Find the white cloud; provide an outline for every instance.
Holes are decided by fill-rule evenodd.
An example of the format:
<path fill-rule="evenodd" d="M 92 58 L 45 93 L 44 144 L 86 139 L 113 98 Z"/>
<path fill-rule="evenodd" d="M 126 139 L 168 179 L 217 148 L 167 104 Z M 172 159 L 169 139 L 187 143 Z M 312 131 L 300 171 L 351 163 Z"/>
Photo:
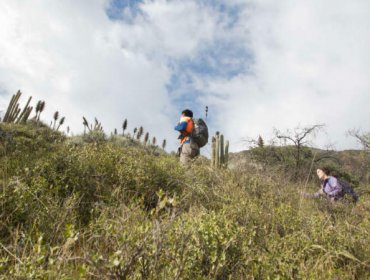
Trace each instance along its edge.
<path fill-rule="evenodd" d="M 140 37 L 133 41 L 128 38 L 127 43 L 131 42 L 136 43 L 136 47 L 141 47 L 146 48 L 146 52 L 165 55 L 171 58 L 178 58 L 184 56 L 192 56 L 201 46 L 201 45 L 213 40 L 215 35 L 217 14 L 212 14 L 212 9 L 206 6 L 201 7 L 194 1 L 170 1 L 161 0 L 157 1 L 146 1 L 140 7 L 145 16 L 138 18 L 135 26 L 141 28 L 141 33 L 137 33 Z M 129 30 L 125 31 L 126 34 L 130 34 Z M 131 28 L 131 26 L 126 26 L 127 30 Z"/>
<path fill-rule="evenodd" d="M 234 146 L 240 144 L 239 140 L 245 136 L 256 137 L 260 134 L 271 137 L 272 127 L 284 129 L 318 123 L 326 123 L 327 134 L 316 140 L 318 145 L 334 144 L 338 148 L 355 147 L 355 140 L 346 138 L 345 134 L 348 129 L 359 126 L 368 131 L 370 119 L 366 104 L 370 104 L 370 82 L 368 78 L 370 71 L 370 56 L 367 49 L 370 44 L 370 30 L 365 27 L 370 25 L 370 4 L 366 1 L 247 1 L 253 5 L 244 6 L 239 29 L 233 31 L 244 35 L 241 39 L 254 54 L 253 74 L 242 74 L 231 79 L 210 79 L 197 84 L 202 90 L 214 93 L 209 99 L 210 103 L 217 95 L 228 99 L 218 106 L 220 123 L 228 123 L 224 130 L 234 142 Z"/>
<path fill-rule="evenodd" d="M 44 119 L 49 120 L 56 109 L 66 116 L 66 123 L 76 132 L 82 130 L 82 116 L 99 118 L 107 132 L 120 127 L 124 118 L 128 119 L 129 129 L 141 125 L 159 140 L 166 137 L 172 150 L 176 144 L 176 134 L 172 129 L 177 113 L 175 109 L 189 103 L 176 101 L 191 90 L 199 90 L 203 95 L 190 94 L 190 101 L 210 106 L 210 130 L 221 130 L 232 143 L 232 150 L 241 149 L 240 140 L 247 136 L 270 135 L 273 127 L 284 129 L 296 126 L 323 122 L 327 124 L 327 135 L 318 140 L 318 144 L 335 143 L 338 148 L 355 147 L 355 141 L 345 137 L 345 131 L 353 127 L 368 130 L 369 118 L 366 106 L 370 100 L 370 54 L 367 49 L 370 44 L 369 32 L 370 6 L 366 0 L 348 1 L 236 1 L 231 4 L 240 8 L 237 16 L 211 5 L 213 1 L 147 0 L 137 5 L 138 14 L 127 9 L 122 12 L 130 20 L 112 21 L 107 17 L 105 9 L 109 4 L 109 0 L 89 1 L 76 1 L 68 0 L 61 2 L 42 0 L 28 1 L 0 1 L 0 109 L 7 105 L 10 95 L 21 89 L 25 96 L 33 95 L 35 99 L 45 99 L 48 106 Z M 204 75 L 189 67 L 182 69 L 181 60 L 195 61 L 203 57 L 208 67 L 228 66 L 240 71 L 229 76 L 227 69 L 217 74 Z M 177 78 L 182 82 L 171 92 L 167 91 L 172 75 L 187 74 Z M 217 56 L 204 57 L 216 48 Z M 240 49 L 251 56 L 239 55 Z M 224 56 L 222 50 L 232 53 Z M 227 42 L 223 47 L 218 43 Z"/>
<path fill-rule="evenodd" d="M 128 119 L 130 130 L 135 126 L 141 125 L 159 139 L 167 138 L 170 148 L 174 148 L 177 142 L 176 135 L 172 128 L 178 116 L 167 89 L 172 74 L 170 64 L 179 59 L 192 56 L 209 41 L 213 39 L 217 23 L 217 14 L 212 14 L 212 7 L 201 9 L 196 1 L 145 1 L 139 5 L 141 12 L 137 17 L 131 17 L 131 21 L 112 21 L 107 16 L 105 8 L 109 5 L 109 1 L 65 1 L 61 2 L 43 1 L 18 1 L 1 2 L 2 16 L 0 20 L 0 88 L 8 94 L 0 96 L 0 103 L 4 107 L 12 94 L 20 88 L 26 96 L 32 95 L 36 98 L 46 100 L 47 108 L 44 119 L 50 121 L 55 110 L 59 110 L 66 118 L 66 122 L 75 132 L 82 131 L 82 115 L 91 120 L 96 117 L 100 120 L 108 132 L 120 127 L 124 118 Z"/>

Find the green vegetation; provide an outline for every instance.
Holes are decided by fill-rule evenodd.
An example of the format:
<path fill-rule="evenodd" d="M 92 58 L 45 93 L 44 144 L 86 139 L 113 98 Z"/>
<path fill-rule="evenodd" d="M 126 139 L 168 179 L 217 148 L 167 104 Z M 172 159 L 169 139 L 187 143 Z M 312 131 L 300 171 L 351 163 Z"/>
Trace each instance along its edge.
<path fill-rule="evenodd" d="M 266 163 L 258 163 L 266 169 L 212 169 L 208 160 L 200 157 L 189 170 L 179 165 L 177 159 L 150 145 L 144 145 L 138 141 L 143 134 L 142 128 L 132 137 L 125 135 L 105 136 L 97 119 L 94 127 L 86 121 L 87 134 L 68 138 L 61 133 L 39 123 L 15 124 L 0 123 L 0 194 L 1 198 L 0 227 L 0 279 L 370 279 L 370 196 L 367 192 L 369 185 L 360 180 L 357 189 L 361 197 L 357 205 L 344 201 L 332 205 L 324 200 L 304 200 L 298 194 L 298 190 L 316 191 L 317 181 L 309 180 L 306 184 L 292 181 L 285 175 L 282 160 L 275 170 L 268 145 L 257 148 Z M 294 152 L 286 164 L 296 166 Z M 300 155 L 312 155 L 312 150 L 303 148 Z M 274 150 L 289 159 L 289 152 L 285 153 Z M 308 164 L 312 157 L 304 157 Z M 270 153 L 271 158 L 262 153 Z"/>
<path fill-rule="evenodd" d="M 261 147 L 257 146 L 242 152 L 230 155 L 229 165 L 231 169 L 239 169 L 248 170 L 248 172 L 266 172 L 281 176 L 295 182 L 302 182 L 308 180 L 312 180 L 316 179 L 316 172 L 309 172 L 309 170 L 314 171 L 316 167 L 328 166 L 344 179 L 354 184 L 357 188 L 359 183 L 370 184 L 370 151 L 366 150 L 355 150 L 337 151 L 316 149 L 306 146 L 300 146 L 300 152 L 299 165 L 297 165 L 296 150 L 296 146 L 284 145 L 286 146 L 266 145 Z"/>

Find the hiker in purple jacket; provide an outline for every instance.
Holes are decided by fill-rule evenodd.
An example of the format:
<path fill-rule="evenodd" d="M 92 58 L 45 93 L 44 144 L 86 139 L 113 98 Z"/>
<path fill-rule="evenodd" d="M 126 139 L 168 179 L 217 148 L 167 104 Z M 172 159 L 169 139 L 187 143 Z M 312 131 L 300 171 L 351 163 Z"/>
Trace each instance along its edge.
<path fill-rule="evenodd" d="M 322 168 L 317 169 L 317 175 L 321 182 L 321 189 L 318 191 L 312 194 L 308 193 L 303 193 L 301 194 L 305 197 L 312 198 L 318 198 L 321 196 L 325 196 L 331 201 L 335 201 L 344 196 L 344 193 L 342 185 L 338 182 L 337 178 L 334 177 L 329 175 L 329 170 L 324 167 Z"/>

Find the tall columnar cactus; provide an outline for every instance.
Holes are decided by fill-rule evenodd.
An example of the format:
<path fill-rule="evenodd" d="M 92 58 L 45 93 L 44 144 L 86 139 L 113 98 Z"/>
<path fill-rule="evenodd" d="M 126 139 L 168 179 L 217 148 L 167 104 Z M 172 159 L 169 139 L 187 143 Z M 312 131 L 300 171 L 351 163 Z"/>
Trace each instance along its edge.
<path fill-rule="evenodd" d="M 147 145 L 148 143 L 149 138 L 149 134 L 147 131 L 144 138 L 144 145 Z"/>
<path fill-rule="evenodd" d="M 128 123 L 127 119 L 125 119 L 122 126 L 123 131 L 122 135 L 124 135 L 125 131 L 127 128 Z"/>
<path fill-rule="evenodd" d="M 19 91 L 14 95 L 13 95 L 8 106 L 7 110 L 3 119 L 3 122 L 11 122 L 12 116 L 17 109 L 16 109 L 18 102 L 19 99 L 21 95 L 21 92 Z"/>
<path fill-rule="evenodd" d="M 216 139 L 213 135 L 212 139 L 211 150 L 211 165 L 214 167 L 216 164 L 215 160 L 216 156 Z"/>
<path fill-rule="evenodd" d="M 224 166 L 227 167 L 228 167 L 229 151 L 229 142 L 227 139 L 225 146 L 224 162 Z"/>
<path fill-rule="evenodd" d="M 89 126 L 89 124 L 86 118 L 83 116 L 83 124 L 86 132 L 86 127 L 90 132 L 91 130 Z"/>
<path fill-rule="evenodd" d="M 23 109 L 22 112 L 19 106 L 19 102 L 18 104 L 19 98 L 20 98 L 22 93 L 19 91 L 14 95 L 13 95 L 9 104 L 7 110 L 3 119 L 3 122 L 10 123 L 26 123 L 27 120 L 32 111 L 33 107 L 30 107 L 29 105 L 32 98 L 32 96 L 30 97 L 29 98 L 27 103 Z"/>
<path fill-rule="evenodd" d="M 60 112 L 56 111 L 53 116 L 54 122 L 53 129 L 55 129 L 57 120 L 59 119 L 59 113 Z"/>
<path fill-rule="evenodd" d="M 31 103 L 32 96 L 30 96 L 24 108 L 19 116 L 16 121 L 16 123 L 25 122 L 27 121 L 25 120 L 27 120 L 30 113 L 32 111 L 32 107 L 29 107 L 30 101 Z"/>
<path fill-rule="evenodd" d="M 60 120 L 58 125 L 56 129 L 58 131 L 60 127 L 61 126 L 62 126 L 65 120 L 65 117 L 62 117 Z"/>
<path fill-rule="evenodd" d="M 224 137 L 221 133 L 220 138 L 220 161 L 219 159 L 220 168 L 224 163 L 224 153 L 225 155 L 224 150 Z"/>
<path fill-rule="evenodd" d="M 136 138 L 137 138 L 138 141 L 139 139 L 139 142 L 144 132 L 144 130 L 142 126 L 141 126 L 138 131 L 137 134 Z"/>
<path fill-rule="evenodd" d="M 211 165 L 216 168 L 227 167 L 228 163 L 228 161 L 229 141 L 224 142 L 224 136 L 218 132 L 216 132 L 216 134 L 212 139 L 211 161 Z"/>
<path fill-rule="evenodd" d="M 162 146 L 163 151 L 166 147 L 167 142 L 166 139 L 163 139 Z"/>
<path fill-rule="evenodd" d="M 33 109 L 33 107 L 29 107 L 29 109 L 28 107 L 25 113 L 20 121 L 22 123 L 26 123 Z"/>
<path fill-rule="evenodd" d="M 220 143 L 219 139 L 220 140 L 219 132 L 216 132 L 216 141 L 215 158 L 215 167 L 219 167 L 220 165 L 220 156 L 219 158 L 220 152 L 220 148 L 219 141 Z"/>
<path fill-rule="evenodd" d="M 45 101 L 43 101 L 39 100 L 37 103 L 35 110 L 36 110 L 36 113 L 35 117 L 36 121 L 39 121 L 40 120 L 40 116 L 43 111 L 45 107 Z"/>

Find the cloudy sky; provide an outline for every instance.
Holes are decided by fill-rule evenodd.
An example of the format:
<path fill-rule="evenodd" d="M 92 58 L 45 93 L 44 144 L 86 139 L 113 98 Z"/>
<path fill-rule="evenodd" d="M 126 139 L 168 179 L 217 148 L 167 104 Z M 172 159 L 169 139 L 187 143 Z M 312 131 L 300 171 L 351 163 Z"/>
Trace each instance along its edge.
<path fill-rule="evenodd" d="M 272 137 L 273 127 L 283 130 L 325 122 L 325 128 L 313 142 L 316 147 L 332 146 L 337 149 L 360 148 L 355 140 L 345 135 L 347 130 L 355 128 L 370 131 L 370 116 L 368 109 L 370 102 L 370 1 L 366 0 L 237 0 L 233 1 L 209 0 L 63 0 L 59 1 L 41 0 L 0 0 L 0 110 L 5 109 L 11 97 L 19 88 L 23 93 L 23 104 L 31 94 L 35 100 L 46 100 L 45 122 L 49 123 L 56 109 L 66 118 L 66 123 L 75 134 L 83 130 L 82 115 L 92 121 L 95 116 L 101 121 L 107 133 L 121 128 L 123 120 L 127 117 L 130 131 L 141 125 L 160 141 L 166 137 L 170 150 L 176 147 L 176 133 L 173 129 L 183 108 L 191 108 L 196 116 L 205 117 L 204 106 L 210 107 L 207 120 L 211 134 L 219 129 L 231 143 L 231 151 L 246 149 L 245 138 L 257 138 L 260 134 L 266 141 Z"/>

